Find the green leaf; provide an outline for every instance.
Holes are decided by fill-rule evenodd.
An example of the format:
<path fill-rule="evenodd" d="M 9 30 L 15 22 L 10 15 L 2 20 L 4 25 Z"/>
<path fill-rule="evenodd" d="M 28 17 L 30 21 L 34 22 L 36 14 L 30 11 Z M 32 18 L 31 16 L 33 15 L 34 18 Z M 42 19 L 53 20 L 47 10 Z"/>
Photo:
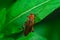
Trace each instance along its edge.
<path fill-rule="evenodd" d="M 16 40 L 47 40 L 47 39 L 41 36 L 40 36 L 37 34 L 33 32 L 28 35 L 29 36 L 19 38 Z"/>
<path fill-rule="evenodd" d="M 50 12 L 52 12 L 59 7 L 60 7 L 60 1 L 58 0 L 41 0 L 43 1 L 39 0 L 17 0 L 11 7 L 7 9 L 7 11 L 6 24 L 4 26 L 5 31 L 4 29 L 4 35 L 7 36 L 17 33 L 21 32 L 23 29 L 21 29 L 25 22 L 27 21 L 28 17 L 26 16 L 29 16 L 31 12 L 32 13 L 35 15 L 35 23 L 37 23 L 44 19 L 45 18 L 50 14 L 52 13 Z M 4 19 L 4 18 L 3 17 L 3 19 Z M 36 30 L 37 30 L 37 29 L 36 28 Z"/>
<path fill-rule="evenodd" d="M 4 28 L 4 26 L 6 19 L 6 8 L 2 8 L 4 9 L 0 10 L 0 38 L 1 38 L 5 35 L 2 33 L 2 29 Z"/>

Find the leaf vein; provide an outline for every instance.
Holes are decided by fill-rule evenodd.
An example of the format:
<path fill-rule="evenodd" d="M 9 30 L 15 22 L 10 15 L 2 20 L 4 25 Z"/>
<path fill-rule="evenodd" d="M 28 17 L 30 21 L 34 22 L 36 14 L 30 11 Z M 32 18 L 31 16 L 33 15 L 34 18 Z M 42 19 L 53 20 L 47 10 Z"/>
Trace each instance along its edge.
<path fill-rule="evenodd" d="M 34 9 L 50 1 L 51 0 L 48 0 L 44 2 L 35 6 L 28 10 L 22 13 L 16 17 L 12 19 L 12 20 L 7 23 L 7 25 L 11 23 L 15 20 L 28 12 L 29 12 Z"/>

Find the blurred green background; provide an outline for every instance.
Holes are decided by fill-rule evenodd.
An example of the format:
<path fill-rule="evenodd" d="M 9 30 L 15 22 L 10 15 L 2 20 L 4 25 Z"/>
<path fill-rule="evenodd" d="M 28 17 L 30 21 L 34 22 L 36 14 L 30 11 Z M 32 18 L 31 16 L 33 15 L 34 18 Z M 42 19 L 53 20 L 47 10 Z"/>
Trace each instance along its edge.
<path fill-rule="evenodd" d="M 0 0 L 0 40 L 60 40 L 60 0 Z M 30 15 L 30 13 L 33 13 L 35 15 L 35 19 L 34 32 L 32 32 L 29 34 L 27 35 L 29 36 L 24 36 L 23 32 L 24 32 L 22 28 L 25 23 L 26 22 L 28 18 L 26 17 Z"/>

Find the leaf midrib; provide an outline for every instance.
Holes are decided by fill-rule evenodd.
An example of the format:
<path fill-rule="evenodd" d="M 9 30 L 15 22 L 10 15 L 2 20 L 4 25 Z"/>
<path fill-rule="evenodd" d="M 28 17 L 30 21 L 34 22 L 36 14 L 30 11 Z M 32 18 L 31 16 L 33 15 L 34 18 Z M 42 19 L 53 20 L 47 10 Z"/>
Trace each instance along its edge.
<path fill-rule="evenodd" d="M 24 12 L 19 15 L 8 22 L 6 26 L 14 21 L 18 18 L 27 13 L 28 12 L 29 12 L 34 9 L 41 6 L 46 3 L 50 1 L 51 0 L 47 0 L 47 1 L 41 3 L 35 6 L 28 10 Z"/>

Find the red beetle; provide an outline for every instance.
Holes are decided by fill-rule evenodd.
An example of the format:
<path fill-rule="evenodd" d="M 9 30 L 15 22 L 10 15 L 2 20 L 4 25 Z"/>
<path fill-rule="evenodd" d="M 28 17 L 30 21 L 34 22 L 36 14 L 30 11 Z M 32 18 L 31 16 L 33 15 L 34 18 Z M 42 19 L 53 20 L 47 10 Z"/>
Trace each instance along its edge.
<path fill-rule="evenodd" d="M 34 27 L 33 29 L 34 23 L 34 14 L 31 13 L 28 17 L 28 20 L 25 25 L 24 35 L 27 36 L 30 32 L 34 31 Z"/>

